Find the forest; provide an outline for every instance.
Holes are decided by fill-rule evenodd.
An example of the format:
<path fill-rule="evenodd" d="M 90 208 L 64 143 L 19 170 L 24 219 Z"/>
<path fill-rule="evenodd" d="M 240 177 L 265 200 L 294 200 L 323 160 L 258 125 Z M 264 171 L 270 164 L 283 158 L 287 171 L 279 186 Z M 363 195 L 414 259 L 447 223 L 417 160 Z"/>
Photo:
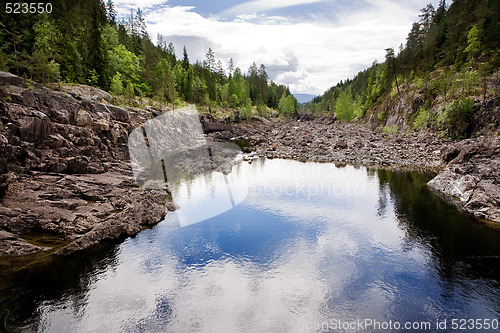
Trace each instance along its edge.
<path fill-rule="evenodd" d="M 228 68 L 224 69 L 221 61 L 216 58 L 214 50 L 209 47 L 204 61 L 190 62 L 188 52 L 184 46 L 182 59 L 177 59 L 174 46 L 161 35 L 156 36 L 156 46 L 149 36 L 144 16 L 140 8 L 130 12 L 128 18 L 118 19 L 113 0 L 57 0 L 50 2 L 53 6 L 51 13 L 33 14 L 9 14 L 4 11 L 0 12 L 0 69 L 40 83 L 77 83 L 98 87 L 120 97 L 129 105 L 135 105 L 137 100 L 148 99 L 161 107 L 165 105 L 176 107 L 186 103 L 193 103 L 208 108 L 229 108 L 237 111 L 242 119 L 251 118 L 254 111 L 261 116 L 266 116 L 271 109 L 277 110 L 281 115 L 288 116 L 298 111 L 300 105 L 286 86 L 273 83 L 267 75 L 265 65 L 253 63 L 246 72 L 234 67 L 232 58 L 228 60 Z"/>
<path fill-rule="evenodd" d="M 418 112 L 414 115 L 412 124 L 415 129 L 425 128 L 434 124 L 439 126 L 452 122 L 457 125 L 446 128 L 451 136 L 461 136 L 461 128 L 470 116 L 474 102 L 471 97 L 481 96 L 483 100 L 499 97 L 500 33 L 500 1 L 492 0 L 455 0 L 448 6 L 445 0 L 440 0 L 436 9 L 431 3 L 421 10 L 418 21 L 414 22 L 405 44 L 401 44 L 397 52 L 392 48 L 387 48 L 384 62 L 373 61 L 372 66 L 360 72 L 352 79 L 341 81 L 320 96 L 313 99 L 305 108 L 314 112 L 335 112 L 339 120 L 349 121 L 364 117 L 367 111 L 381 101 L 406 96 L 416 91 L 422 92 L 423 100 Z M 429 110 L 439 97 L 448 103 L 441 113 L 433 116 Z M 386 115 L 381 113 L 376 115 L 381 121 Z"/>

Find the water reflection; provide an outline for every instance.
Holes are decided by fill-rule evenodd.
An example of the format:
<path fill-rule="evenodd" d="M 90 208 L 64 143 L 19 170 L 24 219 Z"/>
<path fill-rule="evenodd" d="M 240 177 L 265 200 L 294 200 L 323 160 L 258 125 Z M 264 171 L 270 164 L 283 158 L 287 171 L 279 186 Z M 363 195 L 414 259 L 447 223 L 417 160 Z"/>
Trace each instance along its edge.
<path fill-rule="evenodd" d="M 244 163 L 234 167 L 233 176 L 248 182 L 248 196 L 234 208 L 200 223 L 180 227 L 178 212 L 167 216 L 166 220 L 157 226 L 108 249 L 74 257 L 30 273 L 21 280 L 3 284 L 17 290 L 18 299 L 9 298 L 15 293 L 3 290 L 2 300 L 10 309 L 7 325 L 22 325 L 26 331 L 68 332 L 240 332 L 294 332 L 315 331 L 314 323 L 338 319 L 346 321 L 369 318 L 381 321 L 432 321 L 456 318 L 499 318 L 500 300 L 500 234 L 469 219 L 428 191 L 425 184 L 429 177 L 420 174 L 370 170 L 348 166 L 338 168 L 331 164 L 305 163 L 277 160 L 258 160 L 251 164 Z M 174 188 L 185 186 L 185 197 L 200 195 L 180 181 Z M 209 179 L 202 175 L 191 180 L 191 184 L 200 184 Z"/>

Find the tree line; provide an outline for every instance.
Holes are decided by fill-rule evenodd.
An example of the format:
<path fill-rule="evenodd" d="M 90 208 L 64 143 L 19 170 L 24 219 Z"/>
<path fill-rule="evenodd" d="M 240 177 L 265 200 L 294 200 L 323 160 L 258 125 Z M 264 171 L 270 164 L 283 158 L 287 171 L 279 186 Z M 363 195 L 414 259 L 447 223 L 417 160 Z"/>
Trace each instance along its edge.
<path fill-rule="evenodd" d="M 254 62 L 245 72 L 235 67 L 232 58 L 228 62 L 228 67 L 224 69 L 221 61 L 216 58 L 214 50 L 209 49 L 204 60 L 191 63 L 185 46 L 182 59 L 176 59 L 174 45 L 159 34 L 155 44 L 150 38 L 141 8 L 131 11 L 127 18 L 118 19 L 113 0 L 57 0 L 51 1 L 53 9 L 51 14 L 14 14 L 0 13 L 0 69 L 41 83 L 58 82 L 79 83 L 98 87 L 117 95 L 122 95 L 131 103 L 136 96 L 151 98 L 161 105 L 169 104 L 176 106 L 186 102 L 207 106 L 215 106 L 238 109 L 249 117 L 254 106 L 264 116 L 269 108 L 274 109 L 285 115 L 296 113 L 300 105 L 287 87 L 270 81 L 264 63 L 259 66 Z"/>

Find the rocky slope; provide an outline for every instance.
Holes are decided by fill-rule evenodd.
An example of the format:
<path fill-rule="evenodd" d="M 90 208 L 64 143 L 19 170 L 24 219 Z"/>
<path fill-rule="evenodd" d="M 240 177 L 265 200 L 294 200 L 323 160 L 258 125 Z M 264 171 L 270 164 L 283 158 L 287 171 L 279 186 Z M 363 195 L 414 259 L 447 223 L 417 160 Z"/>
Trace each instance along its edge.
<path fill-rule="evenodd" d="M 59 246 L 57 253 L 68 254 L 88 247 L 104 239 L 112 239 L 127 235 L 134 235 L 144 227 L 161 221 L 166 211 L 168 192 L 160 190 L 149 190 L 137 187 L 128 163 L 127 137 L 129 132 L 152 116 L 151 112 L 123 109 L 109 104 L 111 95 L 97 89 L 83 86 L 66 86 L 60 91 L 54 91 L 7 73 L 0 73 L 0 254 L 24 254 L 53 249 L 30 243 L 26 239 L 33 239 L 33 235 L 48 234 L 57 236 L 63 246 Z"/>

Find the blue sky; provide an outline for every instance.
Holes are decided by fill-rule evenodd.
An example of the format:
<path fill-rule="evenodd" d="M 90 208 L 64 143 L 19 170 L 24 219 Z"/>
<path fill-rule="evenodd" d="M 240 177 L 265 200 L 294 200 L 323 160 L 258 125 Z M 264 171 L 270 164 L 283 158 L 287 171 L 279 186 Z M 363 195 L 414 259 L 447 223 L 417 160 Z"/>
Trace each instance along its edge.
<path fill-rule="evenodd" d="M 173 42 L 178 57 L 182 57 L 182 48 L 186 46 L 191 62 L 203 60 L 209 47 L 214 50 L 216 58 L 226 64 L 231 57 L 236 65 L 245 73 L 254 60 L 258 65 L 264 64 L 271 79 L 278 83 L 288 85 L 293 93 L 320 94 L 341 80 L 352 77 L 359 71 L 371 65 L 374 60 L 384 61 L 385 48 L 392 47 L 396 49 L 404 42 L 413 22 L 418 19 L 419 10 L 425 6 L 429 0 L 409 0 L 405 1 L 387 0 L 277 0 L 273 1 L 265 0 L 218 0 L 214 1 L 200 0 L 113 0 L 120 16 L 129 14 L 131 8 L 141 7 L 145 15 L 152 40 L 156 40 L 157 33 L 161 33 L 168 42 Z"/>

